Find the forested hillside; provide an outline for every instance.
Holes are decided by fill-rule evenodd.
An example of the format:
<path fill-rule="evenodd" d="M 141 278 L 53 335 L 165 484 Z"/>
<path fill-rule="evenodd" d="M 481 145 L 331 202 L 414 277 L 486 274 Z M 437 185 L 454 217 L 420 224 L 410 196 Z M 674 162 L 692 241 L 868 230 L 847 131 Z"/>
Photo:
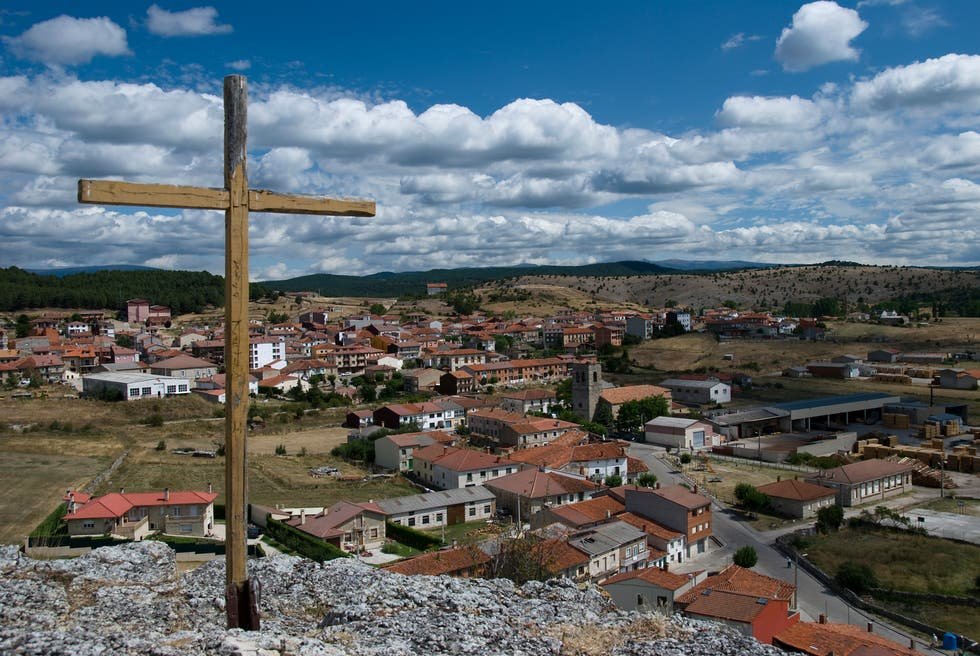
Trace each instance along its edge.
<path fill-rule="evenodd" d="M 34 274 L 15 267 L 0 269 L 0 311 L 17 311 L 22 309 L 43 307 L 124 309 L 127 300 L 136 297 L 148 299 L 151 303 L 169 306 L 175 314 L 200 311 L 205 305 L 221 306 L 224 300 L 224 277 L 204 272 L 170 271 L 151 270 L 143 271 L 102 271 L 61 276 Z M 259 285 L 252 285 L 251 293 L 254 298 L 267 291 Z"/>

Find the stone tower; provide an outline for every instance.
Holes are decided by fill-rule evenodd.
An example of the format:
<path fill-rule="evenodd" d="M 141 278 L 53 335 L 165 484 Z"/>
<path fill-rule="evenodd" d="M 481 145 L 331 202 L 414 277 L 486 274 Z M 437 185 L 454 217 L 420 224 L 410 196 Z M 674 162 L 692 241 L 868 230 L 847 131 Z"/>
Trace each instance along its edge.
<path fill-rule="evenodd" d="M 572 411 L 577 415 L 589 421 L 593 420 L 602 387 L 601 365 L 597 363 L 578 363 L 572 363 Z"/>

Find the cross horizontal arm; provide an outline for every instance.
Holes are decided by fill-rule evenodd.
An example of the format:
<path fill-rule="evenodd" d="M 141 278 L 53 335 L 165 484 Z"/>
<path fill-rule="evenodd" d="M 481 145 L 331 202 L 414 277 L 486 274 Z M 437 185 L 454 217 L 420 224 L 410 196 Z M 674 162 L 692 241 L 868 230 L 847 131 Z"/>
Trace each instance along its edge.
<path fill-rule="evenodd" d="M 226 210 L 230 203 L 228 190 L 222 189 L 156 184 L 133 183 L 118 181 L 92 180 L 81 179 L 78 183 L 78 199 L 79 203 L 98 204 L 221 210 Z"/>
<path fill-rule="evenodd" d="M 335 199 L 315 196 L 289 195 L 262 190 L 249 190 L 249 210 L 253 211 L 274 212 L 317 215 L 330 215 L 371 217 L 375 216 L 376 208 L 374 201 L 362 201 Z"/>

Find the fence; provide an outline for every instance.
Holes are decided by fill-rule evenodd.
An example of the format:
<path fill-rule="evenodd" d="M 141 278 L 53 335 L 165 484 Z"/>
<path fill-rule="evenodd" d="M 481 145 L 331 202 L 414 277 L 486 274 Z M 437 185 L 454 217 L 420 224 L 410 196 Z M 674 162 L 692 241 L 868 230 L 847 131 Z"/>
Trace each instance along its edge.
<path fill-rule="evenodd" d="M 841 585 L 837 581 L 800 554 L 797 549 L 790 544 L 795 534 L 778 536 L 773 546 L 789 558 L 798 558 L 798 564 L 812 576 L 842 599 L 847 603 L 862 610 L 882 616 L 926 634 L 942 636 L 946 630 L 925 623 L 867 601 Z M 970 652 L 980 654 L 980 644 L 974 643 L 972 647 L 967 648 Z"/>

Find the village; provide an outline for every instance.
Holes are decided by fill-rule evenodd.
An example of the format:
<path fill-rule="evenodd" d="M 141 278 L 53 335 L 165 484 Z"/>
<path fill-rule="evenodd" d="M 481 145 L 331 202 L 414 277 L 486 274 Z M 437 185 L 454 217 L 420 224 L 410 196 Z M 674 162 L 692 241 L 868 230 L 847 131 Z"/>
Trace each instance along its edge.
<path fill-rule="evenodd" d="M 841 582 L 840 569 L 867 562 L 818 556 L 824 536 L 850 529 L 888 540 L 888 531 L 950 538 L 969 551 L 980 543 L 978 434 L 969 421 L 979 375 L 969 352 L 906 352 L 886 345 L 775 370 L 778 379 L 853 381 L 845 394 L 796 393 L 790 401 L 752 401 L 755 371 L 739 368 L 731 355 L 727 370 L 665 372 L 649 382 L 636 381 L 625 349 L 699 332 L 734 350 L 740 341 L 810 343 L 827 341 L 829 318 L 786 317 L 722 308 L 695 313 L 690 308 L 561 310 L 547 317 L 433 312 L 431 304 L 347 306 L 307 293 L 292 293 L 282 310 L 253 306 L 249 343 L 250 443 L 276 442 L 263 470 L 289 460 L 285 422 L 313 423 L 306 441 L 289 475 L 307 478 L 301 494 L 260 492 L 249 499 L 249 553 L 295 553 L 320 560 L 350 556 L 400 574 L 529 579 L 559 577 L 598 585 L 622 608 L 724 621 L 767 644 L 822 656 L 825 645 L 879 647 L 906 654 L 913 644 L 876 620 L 854 625 L 822 599 L 823 585 L 870 616 L 909 625 L 924 647 L 946 633 L 969 635 L 978 620 L 965 605 L 959 618 L 936 613 L 912 618 L 867 596 L 869 584 Z M 180 480 L 111 471 L 96 485 L 65 483 L 60 507 L 23 542 L 31 554 L 67 555 L 119 540 L 163 539 L 186 547 L 188 561 L 220 555 L 224 528 L 219 472 L 211 465 L 224 456 L 220 440 L 181 440 L 165 409 L 193 402 L 220 419 L 225 399 L 221 318 L 179 317 L 148 299 L 131 299 L 119 318 L 107 312 L 40 312 L 0 334 L 0 367 L 8 404 L 56 403 L 67 419 L 89 404 L 151 406 L 143 449 L 183 462 Z M 849 317 L 869 325 L 915 323 L 917 317 Z M 447 291 L 445 283 L 429 283 L 420 298 L 438 301 Z M 3 431 L 30 435 L 39 427 L 11 422 Z M 159 488 L 132 488 L 145 479 L 161 481 Z"/>

